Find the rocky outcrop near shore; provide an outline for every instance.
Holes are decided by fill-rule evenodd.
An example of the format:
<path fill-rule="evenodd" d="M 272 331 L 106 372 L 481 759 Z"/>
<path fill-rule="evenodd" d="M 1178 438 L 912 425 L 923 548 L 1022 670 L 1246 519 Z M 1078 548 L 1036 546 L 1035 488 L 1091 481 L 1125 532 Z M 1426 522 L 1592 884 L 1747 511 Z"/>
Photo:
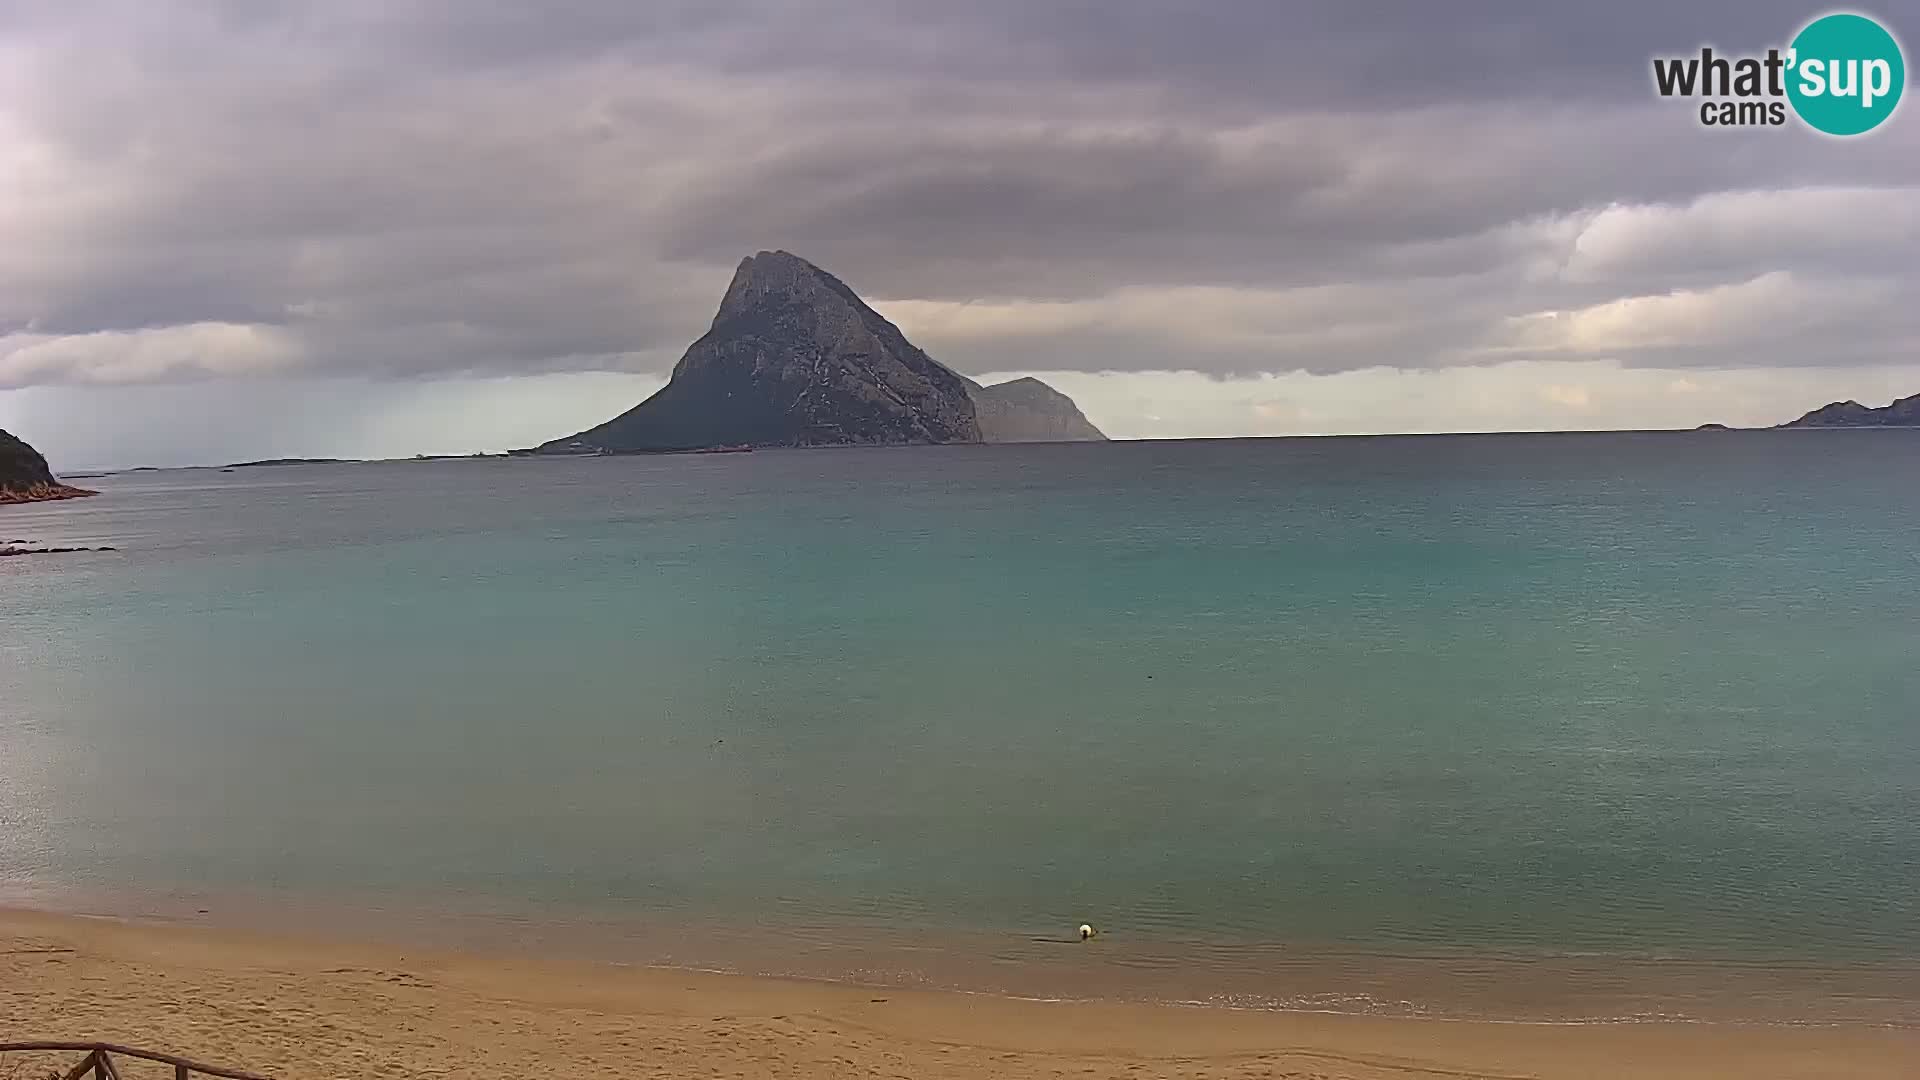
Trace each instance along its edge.
<path fill-rule="evenodd" d="M 30 445 L 5 431 L 0 429 L 0 505 L 76 498 L 92 495 L 96 492 L 61 484 L 53 474 L 43 456 Z"/>

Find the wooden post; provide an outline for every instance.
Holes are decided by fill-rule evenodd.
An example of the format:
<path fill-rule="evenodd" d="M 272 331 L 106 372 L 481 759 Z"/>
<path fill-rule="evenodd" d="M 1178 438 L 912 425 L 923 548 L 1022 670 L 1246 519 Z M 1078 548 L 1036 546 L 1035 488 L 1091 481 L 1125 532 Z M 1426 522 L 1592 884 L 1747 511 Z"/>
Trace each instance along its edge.
<path fill-rule="evenodd" d="M 78 1080 L 92 1070 L 97 1076 L 97 1067 L 98 1051 L 92 1051 L 76 1065 L 65 1075 L 64 1080 Z"/>
<path fill-rule="evenodd" d="M 175 1066 L 175 1080 L 189 1080 L 189 1070 L 184 1064 Z"/>

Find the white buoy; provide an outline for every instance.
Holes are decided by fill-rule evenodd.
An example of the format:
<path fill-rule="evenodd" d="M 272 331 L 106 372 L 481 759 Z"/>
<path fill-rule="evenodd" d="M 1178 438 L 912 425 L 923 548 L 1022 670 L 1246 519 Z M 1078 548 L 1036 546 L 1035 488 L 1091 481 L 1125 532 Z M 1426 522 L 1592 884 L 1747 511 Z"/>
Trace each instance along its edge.
<path fill-rule="evenodd" d="M 1091 939 L 1098 932 L 1090 924 L 1084 923 L 1078 927 L 1080 939 L 1084 941 Z"/>

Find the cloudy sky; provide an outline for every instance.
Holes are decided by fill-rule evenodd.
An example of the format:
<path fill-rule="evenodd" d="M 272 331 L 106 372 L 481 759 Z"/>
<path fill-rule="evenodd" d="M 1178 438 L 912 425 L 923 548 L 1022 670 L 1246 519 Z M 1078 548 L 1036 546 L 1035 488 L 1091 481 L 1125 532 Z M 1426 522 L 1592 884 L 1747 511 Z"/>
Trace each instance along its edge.
<path fill-rule="evenodd" d="M 70 468 L 298 454 L 389 455 L 523 446 L 604 420 L 649 393 L 708 322 L 736 262 L 755 249 L 785 247 L 833 270 L 936 357 L 976 377 L 1035 372 L 1073 395 L 1110 434 L 1146 437 L 1772 423 L 1838 397 L 1877 403 L 1920 390 L 1920 128 L 1911 103 L 1872 136 L 1836 141 L 1800 128 L 1706 131 L 1690 105 L 1653 97 L 1651 55 L 1781 46 L 1818 8 L 1769 0 L 1616 0 L 1610 3 L 920 0 L 886 2 L 607 0 L 0 0 L 0 421 Z M 1899 33 L 1920 34 L 1920 3 L 1869 6 Z"/>

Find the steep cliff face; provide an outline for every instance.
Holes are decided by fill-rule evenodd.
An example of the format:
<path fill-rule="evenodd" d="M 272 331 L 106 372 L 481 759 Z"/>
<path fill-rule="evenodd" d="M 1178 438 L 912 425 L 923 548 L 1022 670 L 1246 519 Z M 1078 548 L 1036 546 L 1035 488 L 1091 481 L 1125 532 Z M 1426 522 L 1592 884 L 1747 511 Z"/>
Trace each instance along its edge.
<path fill-rule="evenodd" d="M 1920 394 L 1893 401 L 1886 407 L 1871 408 L 1854 401 L 1836 402 L 1812 411 L 1795 420 L 1779 425 L 1783 428 L 1863 427 L 1920 427 Z"/>
<path fill-rule="evenodd" d="M 654 451 L 733 446 L 871 445 L 981 442 L 981 432 L 966 381 L 918 349 L 839 280 L 805 260 L 783 251 L 762 252 L 741 262 L 708 332 L 690 347 L 674 369 L 668 385 L 636 407 L 600 426 L 541 446 L 541 452 Z"/>
<path fill-rule="evenodd" d="M 0 430 L 0 504 L 70 498 L 93 494 L 93 492 L 67 486 L 58 482 L 44 458 L 31 446 L 4 430 Z"/>
<path fill-rule="evenodd" d="M 1083 415 L 1072 399 L 1038 379 L 1025 377 L 983 387 L 969 380 L 979 425 L 984 441 L 992 443 L 1093 441 L 1106 441 L 1106 436 Z"/>

